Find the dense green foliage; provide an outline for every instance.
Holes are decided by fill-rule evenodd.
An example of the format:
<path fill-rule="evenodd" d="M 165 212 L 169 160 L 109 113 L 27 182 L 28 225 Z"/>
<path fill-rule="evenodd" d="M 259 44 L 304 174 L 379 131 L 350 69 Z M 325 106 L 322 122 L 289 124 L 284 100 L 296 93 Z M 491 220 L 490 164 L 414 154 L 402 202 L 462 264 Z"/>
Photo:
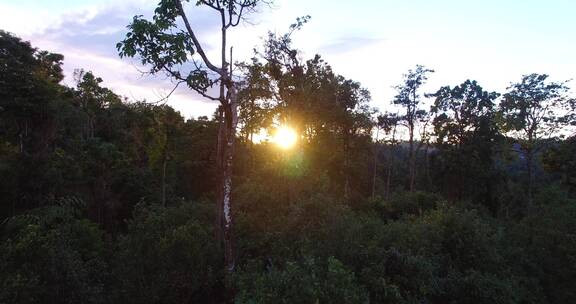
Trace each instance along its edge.
<path fill-rule="evenodd" d="M 186 120 L 170 106 L 126 101 L 102 86 L 102 80 L 89 72 L 77 71 L 75 88 L 61 85 L 63 56 L 33 49 L 30 44 L 0 30 L 0 303 L 289 303 L 574 303 L 576 299 L 576 137 L 538 139 L 531 170 L 526 164 L 526 139 L 507 134 L 514 111 L 512 103 L 521 102 L 520 85 L 512 86 L 501 109 L 497 93 L 487 92 L 473 80 L 426 95 L 432 100 L 431 116 L 422 106 L 421 98 L 414 106 L 414 132 L 420 126 L 430 126 L 410 146 L 394 133 L 407 118 L 388 114 L 374 118 L 375 110 L 368 108 L 369 94 L 360 84 L 338 75 L 318 56 L 301 63 L 299 53 L 291 47 L 290 36 L 270 36 L 263 51 L 242 66 L 241 129 L 234 167 L 235 244 L 238 267 L 232 275 L 226 275 L 221 247 L 214 237 L 217 121 L 206 117 Z M 293 150 L 280 150 L 271 142 L 254 143 L 249 139 L 261 128 L 272 128 L 280 122 L 295 126 L 302 138 Z M 570 115 L 554 120 L 554 126 L 569 125 Z M 375 142 L 371 133 L 377 126 L 383 135 Z M 410 180 L 411 161 L 416 167 L 414 180 Z M 533 199 L 525 190 L 533 186 Z M 555 92 L 553 98 L 569 101 Z M 412 182 L 418 191 L 409 191 Z"/>

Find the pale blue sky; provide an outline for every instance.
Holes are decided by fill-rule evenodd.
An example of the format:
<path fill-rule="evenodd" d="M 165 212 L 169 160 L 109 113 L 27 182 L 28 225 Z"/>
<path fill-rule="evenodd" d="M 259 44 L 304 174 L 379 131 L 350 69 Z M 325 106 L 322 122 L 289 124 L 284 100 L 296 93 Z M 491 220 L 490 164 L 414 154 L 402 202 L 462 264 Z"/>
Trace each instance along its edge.
<path fill-rule="evenodd" d="M 255 25 L 242 26 L 232 34 L 238 58 L 248 59 L 251 50 L 269 30 L 282 33 L 296 17 L 309 14 L 313 19 L 295 38 L 295 46 L 303 50 L 307 58 L 319 53 L 331 64 L 336 72 L 360 82 L 372 92 L 374 106 L 386 111 L 395 92 L 390 87 L 399 83 L 404 72 L 417 64 L 423 64 L 436 70 L 425 90 L 432 91 L 443 85 L 455 85 L 469 78 L 475 79 L 488 90 L 502 91 L 513 81 L 528 73 L 549 73 L 554 80 L 576 79 L 576 22 L 573 15 L 576 10 L 576 0 L 499 0 L 468 1 L 464 0 L 361 0 L 351 1 L 329 0 L 278 0 L 273 9 L 263 9 L 261 14 L 252 16 Z M 158 1 L 134 0 L 115 1 L 105 0 L 0 0 L 0 28 L 10 31 L 28 40 L 40 48 L 65 54 L 65 71 L 69 76 L 76 67 L 90 70 L 104 78 L 106 85 L 127 97 L 154 100 L 168 90 L 169 82 L 163 78 L 141 78 L 135 63 L 117 58 L 114 45 L 123 36 L 125 27 L 135 14 L 150 14 Z M 182 89 L 169 102 L 186 116 L 210 115 L 215 106 Z M 215 41 L 216 35 L 213 18 L 209 13 L 192 8 L 190 15 L 196 25 L 203 28 L 201 35 L 208 45 Z"/>

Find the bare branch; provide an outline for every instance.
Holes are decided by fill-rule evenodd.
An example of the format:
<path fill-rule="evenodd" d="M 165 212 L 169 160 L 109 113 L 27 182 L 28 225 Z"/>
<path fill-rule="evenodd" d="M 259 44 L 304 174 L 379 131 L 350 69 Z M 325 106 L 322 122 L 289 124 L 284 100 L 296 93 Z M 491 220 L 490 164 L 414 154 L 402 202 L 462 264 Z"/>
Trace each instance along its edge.
<path fill-rule="evenodd" d="M 215 10 L 221 10 L 219 1 L 216 1 L 217 6 L 216 6 L 212 3 L 208 2 L 204 0 L 201 0 L 200 2 L 205 5 Z"/>
<path fill-rule="evenodd" d="M 202 96 L 208 99 L 215 101 L 221 101 L 221 99 L 219 98 L 214 97 L 207 94 L 203 91 L 198 88 L 191 86 L 188 87 L 190 88 Z M 176 79 L 177 79 L 181 82 L 187 82 L 187 79 L 183 78 L 179 73 L 171 70 L 165 66 L 163 66 L 164 70 L 171 75 Z"/>
<path fill-rule="evenodd" d="M 181 16 L 185 24 L 185 26 L 196 47 L 197 51 L 200 55 L 208 68 L 220 74 L 222 73 L 222 69 L 214 65 L 208 58 L 204 51 L 193 30 L 187 18 L 181 2 L 182 1 L 178 0 L 176 3 Z"/>
<path fill-rule="evenodd" d="M 181 80 L 182 81 L 178 81 L 171 91 L 165 96 L 163 97 L 159 100 L 155 102 L 152 103 L 156 105 L 163 102 L 166 102 L 176 90 L 179 86 L 181 83 L 186 82 Z"/>
<path fill-rule="evenodd" d="M 247 6 L 241 5 L 240 10 L 238 14 L 236 22 L 232 22 L 232 16 L 230 16 L 229 25 L 229 26 L 236 27 L 242 19 L 243 10 Z"/>
<path fill-rule="evenodd" d="M 217 101 L 221 102 L 221 99 L 219 98 L 214 97 L 209 95 L 202 91 L 196 88 L 192 88 L 193 90 L 202 96 L 213 101 Z"/>

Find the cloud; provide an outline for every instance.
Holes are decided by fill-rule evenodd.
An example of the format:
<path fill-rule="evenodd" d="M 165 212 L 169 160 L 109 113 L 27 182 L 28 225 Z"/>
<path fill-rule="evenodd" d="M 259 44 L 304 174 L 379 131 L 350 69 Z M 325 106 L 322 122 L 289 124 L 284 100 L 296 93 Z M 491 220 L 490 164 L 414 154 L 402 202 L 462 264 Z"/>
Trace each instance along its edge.
<path fill-rule="evenodd" d="M 65 58 L 64 62 L 65 84 L 73 85 L 73 73 L 75 69 L 85 69 L 104 79 L 104 85 L 112 89 L 117 93 L 134 100 L 145 100 L 153 102 L 163 98 L 174 88 L 174 82 L 162 75 L 154 76 L 141 73 L 147 69 L 140 65 L 137 59 L 119 58 L 115 44 L 124 38 L 127 30 L 126 25 L 130 23 L 134 15 L 150 15 L 154 8 L 149 1 L 147 5 L 142 5 L 141 1 L 128 1 L 118 5 L 111 3 L 97 7 L 81 7 L 54 15 L 42 26 L 32 26 L 20 31 L 17 26 L 11 25 L 12 31 L 26 39 L 31 41 L 32 45 L 40 49 L 63 54 Z M 185 85 L 181 85 L 167 102 L 183 113 L 186 117 L 204 115 L 210 116 L 217 105 L 190 91 Z M 199 29 L 197 34 L 206 42 L 205 48 L 209 54 L 216 42 L 211 35 L 218 28 L 217 20 L 211 15 L 201 10 L 195 10 L 194 18 L 190 18 L 194 26 Z M 41 10 L 37 12 L 32 11 L 33 20 L 46 17 Z M 11 6 L 14 16 L 25 13 Z M 190 104 L 199 104 L 194 106 Z"/>
<path fill-rule="evenodd" d="M 228 45 L 234 45 L 234 58 L 241 61 L 250 58 L 253 47 L 261 44 L 260 37 L 265 37 L 268 29 L 284 33 L 296 16 L 313 15 L 313 20 L 294 36 L 294 47 L 303 50 L 306 59 L 318 53 L 333 67 L 335 72 L 360 82 L 372 91 L 373 103 L 386 110 L 395 93 L 391 86 L 401 82 L 401 75 L 419 62 L 437 70 L 428 82 L 431 91 L 442 85 L 457 84 L 468 78 L 477 79 L 486 89 L 503 91 L 510 81 L 517 81 L 522 74 L 545 71 L 558 80 L 575 78 L 576 65 L 573 56 L 576 46 L 570 38 L 575 23 L 569 23 L 569 5 L 531 5 L 534 16 L 540 16 L 540 9 L 563 10 L 562 17 L 544 21 L 527 24 L 525 14 L 509 14 L 514 7 L 500 12 L 495 22 L 481 14 L 471 19 L 465 7 L 429 5 L 415 7 L 401 1 L 390 3 L 384 1 L 374 2 L 368 11 L 352 2 L 333 5 L 327 11 L 326 1 L 292 0 L 277 0 L 278 8 L 262 8 L 262 12 L 254 15 L 255 25 L 240 26 L 230 33 Z M 135 99 L 157 100 L 172 89 L 173 84 L 164 76 L 144 76 L 139 72 L 147 70 L 134 59 L 119 59 L 114 45 L 125 36 L 126 28 L 134 15 L 150 16 L 158 0 L 0 0 L 0 28 L 13 32 L 40 49 L 60 53 L 65 56 L 66 83 L 71 84 L 71 74 L 76 67 L 90 70 L 104 79 L 106 85 L 122 95 Z M 196 7 L 191 0 L 189 17 L 211 59 L 219 58 L 215 48 L 219 45 L 218 17 L 211 11 Z M 172 97 L 170 103 L 187 116 L 210 115 L 216 105 L 182 87 Z M 405 19 L 413 11 L 419 18 Z M 491 5 L 484 5 L 485 10 L 491 10 Z"/>
<path fill-rule="evenodd" d="M 333 39 L 322 45 L 319 48 L 322 53 L 338 54 L 351 52 L 360 49 L 373 46 L 381 43 L 385 41 L 384 39 L 380 38 L 371 37 L 367 35 L 352 35 L 348 36 L 343 36 Z"/>
<path fill-rule="evenodd" d="M 74 86 L 73 74 L 75 69 L 90 71 L 104 80 L 103 84 L 121 95 L 133 100 L 157 101 L 161 99 L 173 89 L 175 84 L 164 75 L 142 75 L 148 69 L 141 65 L 137 58 L 119 58 L 116 44 L 124 38 L 127 31 L 126 27 L 135 15 L 142 15 L 149 19 L 155 8 L 156 2 L 147 0 L 79 0 L 72 3 L 65 0 L 53 0 L 49 3 L 39 0 L 31 0 L 25 4 L 14 1 L 13 3 L 0 3 L 0 11 L 9 12 L 10 18 L 0 18 L 0 28 L 4 28 L 29 41 L 37 48 L 64 55 L 65 85 Z M 216 13 L 209 8 L 197 7 L 192 3 L 188 3 L 188 17 L 208 56 L 216 61 L 219 56 L 217 49 L 220 42 L 219 19 Z M 218 104 L 192 92 L 183 83 L 172 95 L 168 103 L 183 113 L 185 117 L 204 115 L 211 116 Z M 241 60 L 250 56 L 253 47 L 266 32 L 263 26 L 250 26 L 236 28 L 229 38 L 229 45 L 235 45 L 234 57 Z"/>

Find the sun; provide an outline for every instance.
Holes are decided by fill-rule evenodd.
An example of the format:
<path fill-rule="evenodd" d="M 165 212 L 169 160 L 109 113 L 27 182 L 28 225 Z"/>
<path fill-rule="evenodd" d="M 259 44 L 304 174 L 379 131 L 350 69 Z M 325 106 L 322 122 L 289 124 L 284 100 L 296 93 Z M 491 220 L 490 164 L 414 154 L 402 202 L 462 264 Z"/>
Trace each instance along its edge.
<path fill-rule="evenodd" d="M 273 142 L 277 144 L 280 148 L 284 149 L 288 149 L 293 147 L 296 144 L 297 140 L 297 135 L 295 131 L 291 128 L 287 126 L 280 126 L 276 131 L 276 132 L 273 137 Z"/>

